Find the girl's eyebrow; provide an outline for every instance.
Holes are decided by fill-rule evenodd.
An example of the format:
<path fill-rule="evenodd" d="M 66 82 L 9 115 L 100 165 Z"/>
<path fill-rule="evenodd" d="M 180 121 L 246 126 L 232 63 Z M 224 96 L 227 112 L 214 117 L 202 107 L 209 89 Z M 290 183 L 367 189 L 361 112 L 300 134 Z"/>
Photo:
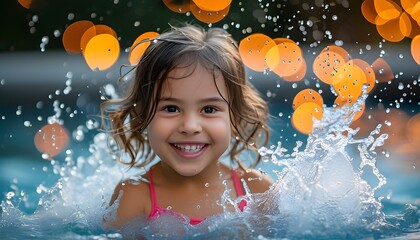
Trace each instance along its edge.
<path fill-rule="evenodd" d="M 219 102 L 226 103 L 226 102 L 223 98 L 218 96 L 213 96 L 215 97 L 204 98 L 199 100 L 200 103 L 217 102 Z M 182 102 L 182 100 L 177 98 L 171 97 L 163 97 L 159 99 L 159 101 L 176 102 Z"/>

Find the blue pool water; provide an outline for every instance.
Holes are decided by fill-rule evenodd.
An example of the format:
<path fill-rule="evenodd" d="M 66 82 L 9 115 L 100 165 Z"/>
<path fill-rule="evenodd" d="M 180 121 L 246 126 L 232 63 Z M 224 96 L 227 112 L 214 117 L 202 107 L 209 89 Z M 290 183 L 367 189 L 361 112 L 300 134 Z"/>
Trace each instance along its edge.
<path fill-rule="evenodd" d="M 419 176 L 396 172 L 393 165 L 379 165 L 379 155 L 375 152 L 376 148 L 382 146 L 387 137 L 379 128 L 373 129 L 369 137 L 359 139 L 352 136 L 354 130 L 348 127 L 349 121 L 342 117 L 346 113 L 325 108 L 325 118 L 318 124 L 319 128 L 303 142 L 296 141 L 296 147 L 291 150 L 284 148 L 281 142 L 259 151 L 264 158 L 261 168 L 278 180 L 272 189 L 261 195 L 245 195 L 250 205 L 245 212 L 229 213 L 213 216 L 198 226 L 192 227 L 168 216 L 152 223 L 146 223 L 140 219 L 120 231 L 107 228 L 103 222 L 103 218 L 112 218 L 113 210 L 108 204 L 113 188 L 122 177 L 137 174 L 140 170 L 127 170 L 115 163 L 109 153 L 106 134 L 97 132 L 93 129 L 84 134 L 86 138 L 91 137 L 87 154 L 79 155 L 74 151 L 68 151 L 49 164 L 43 162 L 35 164 L 29 160 L 11 158 L 1 162 L 2 178 L 11 180 L 1 205 L 0 234 L 7 239 L 119 239 L 142 236 L 150 238 L 194 239 L 420 239 L 420 205 Z M 261 212 L 254 211 L 262 200 L 268 207 Z M 237 202 L 241 199 L 221 199 L 221 203 Z M 341 134 L 344 129 L 348 134 Z"/>

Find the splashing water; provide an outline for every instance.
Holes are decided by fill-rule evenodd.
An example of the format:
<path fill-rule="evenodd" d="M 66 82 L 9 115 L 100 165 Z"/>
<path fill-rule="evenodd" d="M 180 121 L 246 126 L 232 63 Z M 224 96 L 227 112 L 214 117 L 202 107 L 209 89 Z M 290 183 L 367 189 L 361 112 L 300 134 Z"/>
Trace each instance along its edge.
<path fill-rule="evenodd" d="M 251 195 L 245 185 L 248 206 L 244 212 L 226 213 L 209 217 L 202 224 L 191 226 L 180 221 L 178 217 L 164 216 L 153 222 L 149 223 L 142 218 L 118 232 L 105 226 L 103 219 L 114 217 L 116 203 L 111 207 L 107 206 L 114 187 L 126 173 L 124 168 L 109 154 L 111 146 L 105 133 L 96 134 L 90 147 L 90 156 L 74 159 L 70 151 L 63 164 L 52 159 L 51 163 L 53 170 L 60 178 L 53 187 L 38 186 L 41 192 L 45 192 L 40 199 L 35 212 L 27 214 L 20 209 L 25 201 L 25 193 L 10 192 L 1 204 L 0 232 L 2 236 L 10 236 L 15 239 L 121 239 L 125 237 L 137 237 L 141 235 L 148 238 L 211 239 L 296 239 L 378 238 L 411 232 L 419 236 L 420 229 L 419 225 L 420 211 L 414 206 L 408 206 L 401 216 L 386 216 L 383 211 L 380 197 L 375 196 L 376 191 L 387 182 L 376 166 L 376 156 L 375 149 L 383 144 L 388 134 L 380 134 L 380 125 L 365 139 L 354 139 L 357 130 L 349 128 L 353 114 L 364 101 L 367 95 L 363 95 L 355 105 L 338 109 L 325 108 L 323 119 L 315 122 L 313 133 L 308 137 L 306 145 L 302 151 L 303 142 L 297 142 L 293 152 L 289 154 L 280 142 L 275 146 L 259 149 L 264 161 L 272 161 L 276 166 L 274 173 L 278 176 L 278 180 L 270 190 L 263 194 Z M 228 188 L 220 201 L 223 207 L 228 204 L 237 205 L 243 199 L 229 199 Z M 363 178 L 365 172 L 371 172 L 377 181 L 368 180 Z"/>
<path fill-rule="evenodd" d="M 278 173 L 279 181 L 268 195 L 272 199 L 271 208 L 275 210 L 275 214 L 284 217 L 286 237 L 294 236 L 299 237 L 312 236 L 334 238 L 342 238 L 353 235 L 357 232 L 370 232 L 378 229 L 385 224 L 385 217 L 382 211 L 382 205 L 375 197 L 375 191 L 386 183 L 386 179 L 376 167 L 376 159 L 375 148 L 382 145 L 388 135 L 382 134 L 375 139 L 375 135 L 379 134 L 380 127 L 374 130 L 368 138 L 357 140 L 352 137 L 358 132 L 348 127 L 354 114 L 347 114 L 351 112 L 356 112 L 358 105 L 337 110 L 325 107 L 323 119 L 315 123 L 313 132 L 308 138 L 306 148 L 299 152 L 300 142 L 289 156 L 280 144 L 269 149 L 261 149 L 260 154 L 273 160 L 284 169 Z M 378 185 L 373 187 L 362 177 L 363 171 L 372 171 L 379 181 Z M 359 152 L 359 157 L 351 157 L 350 150 L 352 145 L 356 145 Z M 361 99 L 359 104 L 365 100 Z"/>

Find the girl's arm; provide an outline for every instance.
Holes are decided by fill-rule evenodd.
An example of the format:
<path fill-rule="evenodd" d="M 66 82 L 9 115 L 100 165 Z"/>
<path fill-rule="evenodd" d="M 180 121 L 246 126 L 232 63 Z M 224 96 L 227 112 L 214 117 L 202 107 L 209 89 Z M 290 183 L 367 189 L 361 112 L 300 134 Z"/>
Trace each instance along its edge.
<path fill-rule="evenodd" d="M 150 206 L 149 192 L 148 185 L 144 183 L 140 182 L 133 183 L 132 180 L 119 183 L 116 187 L 110 201 L 110 206 L 117 204 L 116 209 L 116 218 L 106 224 L 113 228 L 120 229 L 128 224 L 133 221 L 147 218 L 147 213 L 146 209 L 149 204 Z"/>
<path fill-rule="evenodd" d="M 252 170 L 248 170 L 242 175 L 242 179 L 246 181 L 245 182 L 248 187 L 251 194 L 253 194 L 253 201 L 249 206 L 251 211 L 257 213 L 265 215 L 271 213 L 274 206 L 272 201 L 268 201 L 271 199 L 270 194 L 271 191 L 267 191 L 274 186 L 274 182 L 270 176 L 257 170 L 253 169 Z"/>
<path fill-rule="evenodd" d="M 259 193 L 263 193 L 267 191 L 273 184 L 274 182 L 268 174 L 266 174 L 254 169 L 249 169 L 246 171 L 244 171 L 241 177 L 246 183 L 252 194 Z"/>

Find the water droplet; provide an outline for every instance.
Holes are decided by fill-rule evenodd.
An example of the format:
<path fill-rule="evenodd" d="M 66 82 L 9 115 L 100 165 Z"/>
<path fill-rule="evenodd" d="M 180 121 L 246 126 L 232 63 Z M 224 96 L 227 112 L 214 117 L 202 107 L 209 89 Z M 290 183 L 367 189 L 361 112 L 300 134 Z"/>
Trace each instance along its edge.
<path fill-rule="evenodd" d="M 30 121 L 24 121 L 24 126 L 27 127 L 31 127 L 32 125 Z"/>
<path fill-rule="evenodd" d="M 13 198 L 15 195 L 15 193 L 13 192 L 9 192 L 6 194 L 6 198 L 9 199 Z"/>
<path fill-rule="evenodd" d="M 16 115 L 18 115 L 18 116 L 22 114 L 22 110 L 21 106 L 18 106 L 18 110 L 16 111 Z"/>
<path fill-rule="evenodd" d="M 388 200 L 391 199 L 392 195 L 392 191 L 389 191 L 386 197 Z"/>
<path fill-rule="evenodd" d="M 60 37 L 61 36 L 61 32 L 59 30 L 55 30 L 53 34 L 55 37 Z"/>
<path fill-rule="evenodd" d="M 87 129 L 91 130 L 99 127 L 99 122 L 94 119 L 89 119 L 86 123 L 86 125 Z"/>
<path fill-rule="evenodd" d="M 35 22 L 36 22 L 40 19 L 39 18 L 37 15 L 33 15 L 32 17 L 32 21 Z"/>
<path fill-rule="evenodd" d="M 72 20 L 74 19 L 75 15 L 74 13 L 69 13 L 67 17 L 67 19 L 71 21 Z"/>
<path fill-rule="evenodd" d="M 313 26 L 313 22 L 310 20 L 309 20 L 306 22 L 307 26 L 312 27 Z"/>

